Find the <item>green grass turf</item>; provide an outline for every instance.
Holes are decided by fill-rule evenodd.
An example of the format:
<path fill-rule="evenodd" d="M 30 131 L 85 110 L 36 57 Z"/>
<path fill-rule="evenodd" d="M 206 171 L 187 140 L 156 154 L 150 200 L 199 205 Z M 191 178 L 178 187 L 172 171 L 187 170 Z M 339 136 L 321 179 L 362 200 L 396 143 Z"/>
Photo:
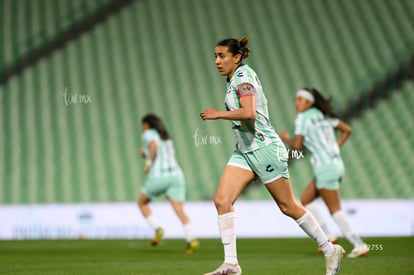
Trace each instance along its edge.
<path fill-rule="evenodd" d="M 199 251 L 191 255 L 183 254 L 185 244 L 184 240 L 168 239 L 163 241 L 158 247 L 151 247 L 148 240 L 40 240 L 0 241 L 0 274 L 153 274 L 186 275 L 203 274 L 216 268 L 223 261 L 223 250 L 219 239 L 202 239 Z M 238 256 L 244 275 L 307 274 L 325 274 L 324 257 L 317 254 L 315 245 L 310 239 L 302 238 L 295 239 L 238 239 Z M 363 239 L 369 244 L 382 245 L 383 250 L 373 251 L 366 257 L 355 259 L 343 258 L 341 266 L 341 274 L 414 274 L 414 238 L 406 237 L 402 238 L 367 238 Z M 352 247 L 343 239 L 339 239 L 348 253 Z"/>

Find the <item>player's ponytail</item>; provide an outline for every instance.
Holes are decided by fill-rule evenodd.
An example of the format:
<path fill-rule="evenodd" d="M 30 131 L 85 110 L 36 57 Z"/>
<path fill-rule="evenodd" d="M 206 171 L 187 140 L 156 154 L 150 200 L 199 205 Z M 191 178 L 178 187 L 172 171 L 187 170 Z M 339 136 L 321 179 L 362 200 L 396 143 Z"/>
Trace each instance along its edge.
<path fill-rule="evenodd" d="M 250 50 L 247 46 L 249 39 L 246 37 L 244 37 L 239 40 L 239 53 L 241 54 L 242 58 L 243 59 L 247 58 L 249 55 Z"/>
<path fill-rule="evenodd" d="M 338 118 L 338 115 L 334 112 L 332 107 L 331 104 L 332 98 L 325 98 L 317 89 L 313 88 L 305 88 L 305 90 L 309 91 L 314 97 L 314 102 L 313 106 L 320 110 L 324 115 L 324 116 L 334 118 Z"/>
<path fill-rule="evenodd" d="M 247 46 L 249 40 L 246 36 L 240 39 L 240 40 L 232 38 L 225 39 L 217 43 L 216 46 L 224 46 L 228 47 L 229 51 L 234 55 L 240 54 L 241 55 L 241 59 L 240 61 L 248 57 L 250 52 L 250 50 Z"/>
<path fill-rule="evenodd" d="M 157 116 L 153 114 L 146 114 L 142 119 L 142 123 L 147 123 L 149 127 L 149 128 L 154 129 L 157 131 L 160 136 L 162 140 L 167 140 L 169 139 L 169 135 L 161 119 Z"/>

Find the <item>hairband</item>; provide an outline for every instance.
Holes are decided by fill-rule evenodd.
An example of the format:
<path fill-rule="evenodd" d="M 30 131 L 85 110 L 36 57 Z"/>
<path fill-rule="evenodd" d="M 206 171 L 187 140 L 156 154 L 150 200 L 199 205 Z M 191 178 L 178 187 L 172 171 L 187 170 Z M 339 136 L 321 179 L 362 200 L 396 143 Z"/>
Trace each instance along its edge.
<path fill-rule="evenodd" d="M 299 96 L 304 98 L 308 100 L 313 103 L 315 100 L 315 99 L 312 93 L 306 90 L 302 89 L 301 88 L 298 92 L 297 90 L 296 96 Z"/>

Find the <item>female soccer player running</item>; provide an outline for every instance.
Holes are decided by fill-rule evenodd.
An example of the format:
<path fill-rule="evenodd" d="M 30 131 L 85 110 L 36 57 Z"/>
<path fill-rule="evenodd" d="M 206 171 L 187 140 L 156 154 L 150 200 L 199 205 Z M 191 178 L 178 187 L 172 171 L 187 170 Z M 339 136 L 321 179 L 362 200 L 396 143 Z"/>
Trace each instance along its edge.
<path fill-rule="evenodd" d="M 316 89 L 306 89 L 297 90 L 295 101 L 296 109 L 298 113 L 295 123 L 295 138 L 291 139 L 287 131 L 283 131 L 281 137 L 292 149 L 300 149 L 304 146 L 312 153 L 311 162 L 315 176 L 313 180 L 308 184 L 301 197 L 302 204 L 313 213 L 325 234 L 332 236 L 331 241 L 336 241 L 336 237 L 329 233 L 326 222 L 313 202 L 317 197 L 321 196 L 328 208 L 333 218 L 349 242 L 354 245 L 354 249 L 347 257 L 354 258 L 367 255 L 369 251 L 368 247 L 352 229 L 345 215 L 341 209 L 339 187 L 341 179 L 344 175 L 344 165 L 340 155 L 340 148 L 348 138 L 351 132 L 350 126 L 338 119 L 336 114 L 333 111 L 329 101 Z M 334 129 L 339 130 L 340 134 L 338 140 L 336 140 Z"/>
<path fill-rule="evenodd" d="M 341 246 L 331 244 L 311 213 L 302 206 L 296 202 L 289 179 L 287 160 L 284 156 L 285 146 L 270 123 L 266 99 L 260 80 L 252 68 L 241 62 L 249 56 L 248 39 L 244 37 L 240 40 L 229 38 L 218 42 L 215 48 L 215 63 L 220 74 L 227 77 L 227 89 L 225 97 L 226 110 L 219 110 L 212 108 L 205 109 L 200 115 L 203 120 L 214 120 L 219 119 L 230 120 L 232 129 L 237 141 L 237 145 L 224 170 L 215 195 L 214 201 L 218 214 L 218 222 L 221 239 L 224 249 L 224 263 L 214 271 L 206 274 L 241 274 L 242 271 L 238 263 L 236 247 L 236 228 L 233 204 L 246 187 L 257 177 L 262 181 L 283 213 L 295 220 L 298 224 L 321 248 L 326 258 L 326 274 L 335 274 L 339 271 L 340 261 L 344 251 Z"/>
<path fill-rule="evenodd" d="M 197 250 L 199 246 L 199 242 L 193 235 L 189 219 L 184 211 L 183 206 L 185 199 L 185 185 L 183 173 L 177 162 L 173 145 L 168 133 L 159 117 L 152 114 L 148 114 L 142 118 L 142 127 L 143 133 L 142 137 L 144 146 L 141 150 L 141 155 L 146 158 L 144 172 L 148 175 L 143 188 L 138 199 L 138 205 L 143 215 L 149 224 L 155 231 L 155 236 L 150 243 L 154 246 L 158 245 L 164 233 L 157 220 L 154 216 L 149 206 L 150 201 L 163 194 L 165 194 L 175 212 L 181 221 L 183 225 L 186 236 L 187 246 L 185 252 L 190 254 Z"/>

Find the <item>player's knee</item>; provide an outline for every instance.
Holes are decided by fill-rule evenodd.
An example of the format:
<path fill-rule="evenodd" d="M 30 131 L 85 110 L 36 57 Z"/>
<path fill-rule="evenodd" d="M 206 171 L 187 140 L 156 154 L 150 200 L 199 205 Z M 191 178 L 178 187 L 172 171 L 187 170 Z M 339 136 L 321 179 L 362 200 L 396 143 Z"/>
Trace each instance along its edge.
<path fill-rule="evenodd" d="M 285 204 L 280 204 L 279 207 L 282 213 L 288 216 L 290 216 L 290 214 L 289 207 Z"/>
<path fill-rule="evenodd" d="M 216 207 L 217 208 L 222 206 L 225 205 L 225 201 L 222 197 L 216 196 L 214 198 L 214 203 Z"/>
<path fill-rule="evenodd" d="M 138 198 L 138 206 L 141 207 L 147 205 L 149 203 L 150 199 L 147 197 L 142 193 L 141 193 Z"/>
<path fill-rule="evenodd" d="M 214 199 L 214 203 L 216 207 L 217 210 L 225 210 L 229 208 L 231 208 L 232 205 L 230 201 L 226 198 L 222 196 L 218 196 L 216 195 Z"/>
<path fill-rule="evenodd" d="M 146 205 L 147 204 L 143 202 L 145 201 L 139 200 L 138 201 L 138 205 L 140 208 Z"/>
<path fill-rule="evenodd" d="M 300 199 L 302 204 L 302 205 L 306 205 L 310 203 L 309 199 L 303 194 L 302 195 Z"/>
<path fill-rule="evenodd" d="M 279 207 L 282 213 L 287 216 L 291 217 L 295 216 L 296 211 L 295 206 L 290 203 L 286 202 L 281 202 L 283 203 L 279 203 Z"/>

